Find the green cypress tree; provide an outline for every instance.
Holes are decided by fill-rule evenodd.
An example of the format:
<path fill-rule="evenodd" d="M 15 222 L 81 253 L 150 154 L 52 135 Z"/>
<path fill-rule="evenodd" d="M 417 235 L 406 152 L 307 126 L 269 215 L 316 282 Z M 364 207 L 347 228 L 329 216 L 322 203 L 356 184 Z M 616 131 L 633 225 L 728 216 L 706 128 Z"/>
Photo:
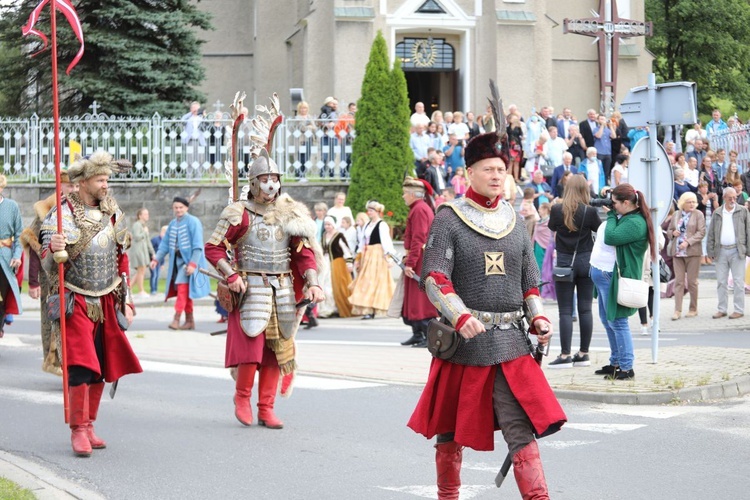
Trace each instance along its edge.
<path fill-rule="evenodd" d="M 353 162 L 351 170 L 351 182 L 347 199 L 348 205 L 355 211 L 363 211 L 367 200 L 376 199 L 385 206 L 386 212 L 392 212 L 393 216 L 387 217 L 389 224 L 399 224 L 406 220 L 407 209 L 401 197 L 403 176 L 409 164 L 404 164 L 404 145 L 409 154 L 408 102 L 405 79 L 402 70 L 390 71 L 386 41 L 379 31 L 372 46 L 362 85 L 356 120 L 357 136 L 353 145 Z M 406 106 L 405 116 L 402 107 Z"/>
<path fill-rule="evenodd" d="M 65 75 L 65 69 L 78 51 L 79 45 L 64 16 L 57 13 L 60 111 L 63 116 L 86 113 L 91 103 L 96 99 L 102 112 L 119 115 L 150 116 L 155 112 L 168 116 L 184 114 L 186 103 L 205 98 L 196 88 L 204 77 L 197 29 L 211 29 L 210 15 L 198 10 L 193 2 L 186 0 L 110 0 L 106 2 L 91 0 L 80 0 L 74 3 L 82 24 L 85 42 L 85 54 L 70 76 Z M 14 78 L 3 78 L 0 84 L 3 108 L 0 114 L 11 115 L 32 114 L 51 115 L 51 51 L 47 50 L 32 58 L 28 55 L 43 47 L 37 37 L 22 38 L 21 29 L 39 0 L 23 0 L 15 4 L 3 7 L 0 19 L 0 45 L 6 56 L 0 59 L 0 70 L 4 75 L 13 74 Z M 40 31 L 49 35 L 49 8 L 46 8 L 37 26 Z M 19 88 L 18 81 L 25 83 Z"/>

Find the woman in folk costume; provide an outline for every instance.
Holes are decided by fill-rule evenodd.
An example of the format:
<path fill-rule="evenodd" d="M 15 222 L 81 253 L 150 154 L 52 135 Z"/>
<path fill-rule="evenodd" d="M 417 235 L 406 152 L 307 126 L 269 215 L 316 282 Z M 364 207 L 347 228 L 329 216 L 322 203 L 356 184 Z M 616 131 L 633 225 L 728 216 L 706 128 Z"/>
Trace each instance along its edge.
<path fill-rule="evenodd" d="M 357 277 L 353 284 L 353 290 L 349 300 L 354 307 L 355 314 L 364 314 L 363 319 L 372 319 L 377 315 L 384 315 L 388 309 L 395 290 L 395 284 L 387 261 L 386 254 L 395 252 L 388 225 L 382 218 L 385 206 L 374 200 L 370 200 L 366 205 L 366 210 L 369 220 L 364 229 L 364 248 L 358 250 L 360 257 Z"/>
<path fill-rule="evenodd" d="M 132 292 L 135 296 L 137 289 L 139 297 L 147 297 L 149 294 L 145 291 L 144 282 L 146 268 L 149 266 L 151 259 L 155 252 L 150 240 L 148 227 L 149 213 L 147 208 L 143 207 L 136 212 L 136 221 L 132 224 L 131 229 L 132 244 L 128 252 L 132 267 L 136 269 L 136 275 L 134 278 Z"/>
<path fill-rule="evenodd" d="M 552 325 L 545 316 L 538 289 L 539 273 L 528 234 L 511 205 L 502 199 L 504 179 L 507 174 L 507 142 L 501 105 L 497 97 L 493 106 L 499 127 L 496 133 L 481 134 L 468 142 L 465 159 L 471 186 L 465 197 L 439 206 L 426 245 L 421 276 L 423 289 L 442 315 L 458 332 L 458 348 L 449 359 L 433 358 L 427 383 L 407 426 L 428 438 L 437 436 L 436 451 L 438 499 L 458 499 L 463 447 L 485 451 L 494 450 L 494 432 L 500 426 L 512 460 L 517 484 L 523 499 L 549 499 L 536 437 L 547 436 L 559 430 L 567 419 L 539 365 L 530 354 L 532 347 L 521 321 L 525 315 L 539 345 L 547 344 L 552 336 Z"/>
<path fill-rule="evenodd" d="M 326 299 L 318 280 L 317 268 L 323 256 L 316 239 L 317 228 L 306 206 L 281 193 L 281 172 L 277 164 L 269 157 L 265 146 L 272 143 L 274 124 L 281 120 L 278 99 L 274 93 L 271 110 L 263 108 L 270 116 L 270 120 L 260 117 L 252 119 L 254 129 L 251 135 L 254 144 L 251 150 L 253 160 L 248 171 L 249 187 L 248 200 L 231 203 L 222 212 L 218 223 L 205 248 L 207 259 L 225 278 L 238 303 L 228 315 L 225 363 L 226 368 L 236 368 L 234 403 L 236 419 L 243 425 L 250 426 L 254 420 L 250 401 L 255 375 L 259 372 L 257 415 L 259 425 L 280 430 L 284 425 L 274 412 L 276 393 L 280 387 L 282 395 L 289 395 L 291 379 L 296 368 L 296 351 L 294 340 L 302 312 L 296 305 L 305 297 L 315 304 Z M 225 242 L 232 246 L 233 252 L 230 260 Z M 240 108 L 241 100 L 232 107 Z"/>
<path fill-rule="evenodd" d="M 321 281 L 327 298 L 319 307 L 319 316 L 324 317 L 337 313 L 339 317 L 346 318 L 351 317 L 351 305 L 349 301 L 353 255 L 348 246 L 346 239 L 342 233 L 338 231 L 335 217 L 326 216 L 324 220 L 324 233 L 321 241 L 324 254 L 327 258 L 327 272 L 321 274 Z"/>

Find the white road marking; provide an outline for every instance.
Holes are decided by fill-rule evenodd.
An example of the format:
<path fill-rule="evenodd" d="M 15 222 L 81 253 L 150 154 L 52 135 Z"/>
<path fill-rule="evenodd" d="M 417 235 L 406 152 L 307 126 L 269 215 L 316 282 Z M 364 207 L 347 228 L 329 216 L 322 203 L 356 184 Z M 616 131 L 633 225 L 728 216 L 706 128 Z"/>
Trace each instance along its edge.
<path fill-rule="evenodd" d="M 715 412 L 715 408 L 703 407 L 687 407 L 649 406 L 630 406 L 618 405 L 618 407 L 606 406 L 592 408 L 591 410 L 595 412 L 622 415 L 651 418 L 660 419 L 670 418 L 690 413 L 708 413 Z"/>
<path fill-rule="evenodd" d="M 437 485 L 431 485 L 427 486 L 419 485 L 413 485 L 415 486 L 393 487 L 389 487 L 379 486 L 378 488 L 385 490 L 403 493 L 423 498 L 436 499 L 437 497 Z M 483 492 L 495 488 L 491 485 L 462 485 L 460 488 L 460 498 L 463 500 L 467 500 L 475 497 Z"/>
<path fill-rule="evenodd" d="M 150 361 L 141 361 L 141 364 L 145 371 L 195 376 L 231 380 L 231 377 L 228 369 L 223 368 L 188 365 Z M 384 386 L 386 384 L 366 382 L 333 378 L 316 377 L 296 375 L 294 383 L 294 389 L 329 390 L 358 389 Z"/>
<path fill-rule="evenodd" d="M 331 340 L 303 340 L 297 339 L 296 343 L 300 345 L 336 345 L 359 346 L 397 347 L 404 348 L 397 342 L 386 342 L 364 341 Z"/>
<path fill-rule="evenodd" d="M 560 449 L 572 448 L 573 447 L 590 445 L 599 443 L 600 441 L 596 440 L 590 441 L 585 441 L 581 440 L 577 441 L 574 440 L 562 441 L 559 440 L 555 441 L 539 440 L 539 446 L 543 448 Z"/>
<path fill-rule="evenodd" d="M 63 395 L 61 391 L 53 393 L 54 392 L 26 389 L 21 389 L 4 387 L 0 387 L 0 399 L 10 399 L 38 404 L 46 404 L 63 405 Z"/>
<path fill-rule="evenodd" d="M 33 347 L 37 347 L 32 345 L 27 344 L 21 341 L 20 335 L 12 335 L 6 334 L 4 338 L 0 339 L 0 347 L 5 348 Z"/>
<path fill-rule="evenodd" d="M 569 423 L 564 424 L 566 429 L 575 429 L 590 432 L 596 432 L 606 434 L 617 434 L 639 429 L 647 426 L 644 424 L 607 424 L 589 423 L 591 424 L 583 423 Z"/>

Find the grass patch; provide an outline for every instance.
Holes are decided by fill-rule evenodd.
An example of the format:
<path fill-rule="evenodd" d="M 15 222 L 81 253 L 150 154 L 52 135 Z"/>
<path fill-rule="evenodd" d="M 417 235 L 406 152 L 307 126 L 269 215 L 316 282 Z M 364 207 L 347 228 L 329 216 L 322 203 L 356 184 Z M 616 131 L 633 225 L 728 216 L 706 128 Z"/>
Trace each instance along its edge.
<path fill-rule="evenodd" d="M 672 380 L 670 385 L 673 389 L 678 390 L 684 388 L 685 384 L 685 383 L 684 379 L 680 378 L 675 378 L 677 379 Z"/>
<path fill-rule="evenodd" d="M 723 372 L 721 376 L 722 381 L 729 381 L 731 377 L 729 373 L 727 372 Z"/>
<path fill-rule="evenodd" d="M 697 380 L 697 385 L 700 386 L 704 386 L 709 384 L 711 380 L 711 376 L 709 375 L 704 375 Z"/>
<path fill-rule="evenodd" d="M 4 478 L 0 477 L 0 498 L 6 500 L 35 500 L 35 495 L 29 490 L 20 487 L 20 486 L 13 482 Z"/>

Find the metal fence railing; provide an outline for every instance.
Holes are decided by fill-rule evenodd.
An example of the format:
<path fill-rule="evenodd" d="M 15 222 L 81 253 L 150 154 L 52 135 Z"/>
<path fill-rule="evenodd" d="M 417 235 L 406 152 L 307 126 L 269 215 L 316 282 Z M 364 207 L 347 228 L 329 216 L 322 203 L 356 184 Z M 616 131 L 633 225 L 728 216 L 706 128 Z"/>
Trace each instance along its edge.
<path fill-rule="evenodd" d="M 112 181 L 133 182 L 205 180 L 214 181 L 224 178 L 224 164 L 231 157 L 227 142 L 231 134 L 231 117 L 226 113 L 209 113 L 199 125 L 200 136 L 196 139 L 186 137 L 185 122 L 178 118 L 163 118 L 158 113 L 149 118 L 108 116 L 102 113 L 60 118 L 60 149 L 63 166 L 69 163 L 69 141 L 74 140 L 81 144 L 84 156 L 102 148 L 116 157 L 129 159 L 135 167 L 130 172 L 114 176 Z M 331 179 L 348 180 L 351 163 L 352 144 L 356 134 L 351 120 L 303 119 L 285 118 L 277 130 L 270 153 L 285 175 L 285 180 L 314 180 Z M 54 181 L 54 136 L 52 119 L 34 115 L 27 119 L 11 118 L 0 119 L 0 171 L 13 183 L 45 183 Z M 240 176 L 243 177 L 250 160 L 249 126 L 241 126 L 238 138 Z"/>
<path fill-rule="evenodd" d="M 727 153 L 733 150 L 738 153 L 737 162 L 743 172 L 750 166 L 750 124 L 745 124 L 715 133 L 710 140 L 710 146 L 712 150 L 724 149 Z"/>

